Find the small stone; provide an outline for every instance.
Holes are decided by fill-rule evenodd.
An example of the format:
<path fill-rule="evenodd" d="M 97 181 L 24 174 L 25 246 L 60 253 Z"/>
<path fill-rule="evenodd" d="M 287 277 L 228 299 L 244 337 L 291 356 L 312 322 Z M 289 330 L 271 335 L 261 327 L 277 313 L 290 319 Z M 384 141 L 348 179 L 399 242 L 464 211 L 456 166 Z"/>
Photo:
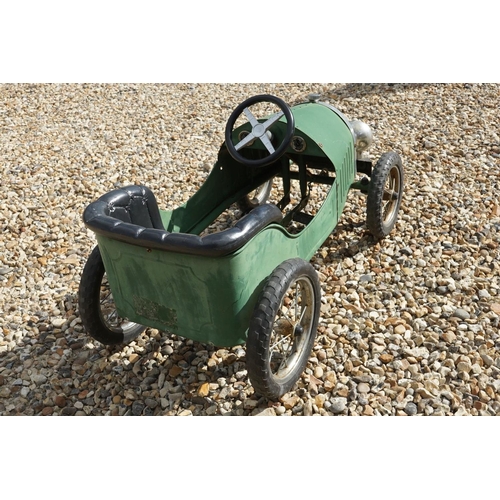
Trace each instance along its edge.
<path fill-rule="evenodd" d="M 172 377 L 176 377 L 182 373 L 183 371 L 183 370 L 180 366 L 176 365 L 174 365 L 169 371 L 169 375 Z"/>
<path fill-rule="evenodd" d="M 78 399 L 80 399 L 82 400 L 86 398 L 89 392 L 89 391 L 85 389 L 86 390 L 81 391 L 78 395 Z"/>
<path fill-rule="evenodd" d="M 304 406 L 303 413 L 304 416 L 312 416 L 313 414 L 313 412 L 312 401 L 308 399 Z"/>
<path fill-rule="evenodd" d="M 66 416 L 73 416 L 76 414 L 77 410 L 77 408 L 75 407 L 64 407 L 61 411 L 61 415 Z"/>
<path fill-rule="evenodd" d="M 470 372 L 472 368 L 472 363 L 471 365 L 470 361 L 460 361 L 457 365 L 457 369 L 459 372 L 463 372 L 468 373 Z"/>
<path fill-rule="evenodd" d="M 161 348 L 161 352 L 165 355 L 168 356 L 174 353 L 172 346 L 167 344 Z"/>
<path fill-rule="evenodd" d="M 144 403 L 143 403 L 140 401 L 134 401 L 132 404 L 132 415 L 136 416 L 140 416 L 142 413 L 145 407 Z"/>
<path fill-rule="evenodd" d="M 373 281 L 373 276 L 368 274 L 364 274 L 366 275 L 362 275 L 359 279 L 359 282 L 363 282 L 368 283 Z"/>
<path fill-rule="evenodd" d="M 276 415 L 284 415 L 286 412 L 287 411 L 285 407 L 281 405 L 279 405 L 274 407 L 274 412 L 275 410 Z"/>
<path fill-rule="evenodd" d="M 481 357 L 485 365 L 488 366 L 488 367 L 493 365 L 494 363 L 494 359 L 490 356 L 487 354 L 481 354 Z"/>
<path fill-rule="evenodd" d="M 317 394 L 314 399 L 315 403 L 318 408 L 323 408 L 326 398 L 325 394 Z"/>
<path fill-rule="evenodd" d="M 253 414 L 256 416 L 276 416 L 276 411 L 271 407 L 270 407 L 256 413 Z"/>
<path fill-rule="evenodd" d="M 331 398 L 330 401 L 331 404 L 330 409 L 334 414 L 339 414 L 343 412 L 345 410 L 347 401 L 346 402 L 346 398 L 340 397 L 336 397 L 338 398 Z"/>
<path fill-rule="evenodd" d="M 56 318 L 51 321 L 51 322 L 54 327 L 59 328 L 60 328 L 66 323 L 66 319 L 62 318 Z"/>
<path fill-rule="evenodd" d="M 347 398 L 350 392 L 348 387 L 346 386 L 342 386 L 344 387 L 341 387 L 336 391 L 337 395 L 343 398 Z"/>
<path fill-rule="evenodd" d="M 197 405 L 205 406 L 205 404 L 207 401 L 205 397 L 202 397 L 197 395 L 193 397 L 192 398 L 191 400 L 192 404 Z"/>
<path fill-rule="evenodd" d="M 198 396 L 203 397 L 209 396 L 208 395 L 210 391 L 210 386 L 208 382 L 204 382 L 198 389 Z"/>
<path fill-rule="evenodd" d="M 78 341 L 70 344 L 70 349 L 75 350 L 81 349 L 85 344 L 83 341 Z"/>
<path fill-rule="evenodd" d="M 333 387 L 336 385 L 337 381 L 337 376 L 336 372 L 332 371 L 328 371 L 325 375 L 326 380 L 325 384 L 325 388 L 327 383 L 329 384 L 329 387 Z"/>
<path fill-rule="evenodd" d="M 359 394 L 357 398 L 358 403 L 363 406 L 365 406 L 369 404 L 369 402 L 366 396 L 367 395 Z"/>
<path fill-rule="evenodd" d="M 427 389 L 423 387 L 419 387 L 416 391 L 423 399 L 431 399 L 434 397 L 432 393 Z"/>
<path fill-rule="evenodd" d="M 215 415 L 217 413 L 218 409 L 219 408 L 215 405 L 211 405 L 213 406 L 210 406 L 205 410 L 207 415 Z"/>
<path fill-rule="evenodd" d="M 441 334 L 441 338 L 447 343 L 453 343 L 456 339 L 457 338 L 454 332 L 450 331 L 446 331 Z"/>
<path fill-rule="evenodd" d="M 47 381 L 47 377 L 45 375 L 41 374 L 35 374 L 31 376 L 31 380 L 36 384 L 39 385 L 43 384 Z"/>
<path fill-rule="evenodd" d="M 238 359 L 236 354 L 231 352 L 232 353 L 227 354 L 227 356 L 223 357 L 223 364 L 226 365 L 230 365 L 232 364 Z"/>
<path fill-rule="evenodd" d="M 458 308 L 454 311 L 453 316 L 458 318 L 462 320 L 465 320 L 470 318 L 470 314 L 465 310 L 461 308 Z"/>
<path fill-rule="evenodd" d="M 10 396 L 11 392 L 10 388 L 8 386 L 4 386 L 0 388 L 0 398 L 7 398 Z"/>
<path fill-rule="evenodd" d="M 281 398 L 282 402 L 285 408 L 285 409 L 289 410 L 293 408 L 296 405 L 300 398 L 296 395 L 286 395 Z"/>
<path fill-rule="evenodd" d="M 136 353 L 134 353 L 130 355 L 128 359 L 130 363 L 134 364 L 135 363 L 140 359 L 140 356 Z"/>
<path fill-rule="evenodd" d="M 66 399 L 63 395 L 59 395 L 55 397 L 54 402 L 58 407 L 62 408 L 66 406 Z"/>
<path fill-rule="evenodd" d="M 374 411 L 372 407 L 370 405 L 366 404 L 364 407 L 363 411 L 363 415 L 369 416 L 373 416 L 374 415 Z"/>
<path fill-rule="evenodd" d="M 132 400 L 137 400 L 140 393 L 141 392 L 136 392 L 136 390 L 132 389 L 126 389 L 123 394 L 125 399 Z"/>
<path fill-rule="evenodd" d="M 357 390 L 359 393 L 366 394 L 370 392 L 370 387 L 367 383 L 363 382 L 362 382 L 357 385 Z"/>
<path fill-rule="evenodd" d="M 417 414 L 418 413 L 418 409 L 416 404 L 412 402 L 408 402 L 410 403 L 407 403 L 404 409 L 404 411 L 407 415 L 412 416 Z"/>
<path fill-rule="evenodd" d="M 394 357 L 393 355 L 386 353 L 384 353 L 380 355 L 379 358 L 382 363 L 387 364 L 393 361 Z"/>
<path fill-rule="evenodd" d="M 394 329 L 394 333 L 400 335 L 404 335 L 406 331 L 406 325 L 402 324 L 398 324 Z"/>
<path fill-rule="evenodd" d="M 152 398 L 146 398 L 144 401 L 147 407 L 154 410 L 158 405 L 159 404 L 157 400 Z"/>
<path fill-rule="evenodd" d="M 244 409 L 249 410 L 251 410 L 257 407 L 259 403 L 259 401 L 254 399 L 248 399 L 248 398 L 244 400 L 243 405 Z"/>

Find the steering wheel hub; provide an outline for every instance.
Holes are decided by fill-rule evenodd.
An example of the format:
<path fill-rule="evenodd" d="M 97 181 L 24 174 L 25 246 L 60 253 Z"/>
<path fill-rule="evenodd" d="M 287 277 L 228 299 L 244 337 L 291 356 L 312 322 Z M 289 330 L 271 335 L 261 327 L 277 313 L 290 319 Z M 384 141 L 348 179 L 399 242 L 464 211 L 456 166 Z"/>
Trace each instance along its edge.
<path fill-rule="evenodd" d="M 253 135 L 259 138 L 263 135 L 266 131 L 265 127 L 261 124 L 259 124 L 255 126 L 252 131 Z"/>

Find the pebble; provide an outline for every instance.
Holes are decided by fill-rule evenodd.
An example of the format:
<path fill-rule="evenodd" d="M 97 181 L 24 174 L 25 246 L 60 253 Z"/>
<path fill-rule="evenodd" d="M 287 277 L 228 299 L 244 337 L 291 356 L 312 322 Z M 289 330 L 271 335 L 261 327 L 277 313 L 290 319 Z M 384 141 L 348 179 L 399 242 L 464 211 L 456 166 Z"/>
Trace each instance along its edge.
<path fill-rule="evenodd" d="M 418 408 L 416 404 L 412 402 L 408 402 L 404 409 L 404 410 L 407 415 L 412 416 L 417 414 L 418 412 Z"/>
<path fill-rule="evenodd" d="M 272 408 L 266 408 L 262 410 L 255 413 L 253 413 L 253 415 L 258 416 L 276 416 L 276 411 Z"/>
<path fill-rule="evenodd" d="M 366 394 L 366 393 L 370 392 L 370 386 L 366 383 L 362 382 L 357 385 L 357 391 L 360 393 Z"/>
<path fill-rule="evenodd" d="M 47 381 L 47 377 L 45 375 L 41 374 L 35 374 L 31 376 L 31 380 L 36 384 L 39 385 L 43 384 Z"/>
<path fill-rule="evenodd" d="M 347 401 L 346 398 L 342 397 L 338 397 L 336 398 L 332 398 L 330 401 L 331 405 L 330 407 L 330 411 L 335 414 L 339 414 L 343 412 L 345 410 Z"/>
<path fill-rule="evenodd" d="M 454 311 L 453 316 L 458 318 L 462 320 L 466 320 L 470 318 L 470 315 L 466 310 L 459 308 Z"/>
<path fill-rule="evenodd" d="M 500 86 L 496 84 L 399 85 L 369 84 L 243 84 L 88 85 L 0 84 L 0 162 L 3 168 L 0 189 L 0 287 L 9 293 L 0 293 L 0 415 L 250 415 L 273 416 L 304 415 L 495 415 L 499 413 L 500 237 L 500 162 Z M 222 142 L 225 124 L 232 109 L 251 95 L 271 93 L 295 104 L 315 90 L 350 119 L 361 118 L 373 127 L 374 141 L 368 155 L 375 161 L 386 151 L 397 150 L 403 159 L 406 187 L 398 223 L 387 238 L 375 245 L 365 230 L 365 197 L 349 196 L 344 212 L 348 215 L 311 260 L 321 277 L 322 313 L 314 350 L 302 378 L 280 402 L 269 402 L 255 393 L 245 369 L 245 346 L 214 347 L 150 328 L 130 345 L 109 348 L 88 337 L 80 321 L 77 298 L 81 271 L 96 240 L 81 225 L 82 210 L 92 200 L 116 187 L 135 183 L 150 186 L 163 209 L 184 204 L 203 182 Z M 316 210 L 324 189 L 313 185 L 309 204 Z M 214 226 L 219 227 L 240 214 L 231 207 Z"/>

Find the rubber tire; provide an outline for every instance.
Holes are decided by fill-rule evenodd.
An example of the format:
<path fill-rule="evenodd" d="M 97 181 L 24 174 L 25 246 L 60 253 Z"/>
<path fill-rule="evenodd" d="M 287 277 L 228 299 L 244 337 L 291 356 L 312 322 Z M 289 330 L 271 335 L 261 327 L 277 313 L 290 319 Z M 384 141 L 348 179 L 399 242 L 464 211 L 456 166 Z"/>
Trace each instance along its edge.
<path fill-rule="evenodd" d="M 304 370 L 312 350 L 316 335 L 319 320 L 321 299 L 321 290 L 318 276 L 310 262 L 297 258 L 285 261 L 275 269 L 268 279 L 261 293 L 251 319 L 246 347 L 247 369 L 250 380 L 256 392 L 269 399 L 276 400 L 292 389 Z M 278 378 L 272 373 L 270 363 L 270 343 L 273 331 L 273 324 L 282 300 L 293 281 L 300 277 L 306 277 L 312 286 L 314 301 L 314 309 L 309 336 L 293 369 L 285 378 Z"/>
<path fill-rule="evenodd" d="M 100 311 L 100 290 L 105 271 L 104 265 L 102 259 L 98 246 L 96 246 L 91 253 L 85 265 L 83 270 L 79 288 L 79 310 L 83 325 L 88 334 L 102 344 L 109 345 L 126 344 L 130 342 L 143 332 L 146 328 L 145 326 L 131 323 L 130 328 L 125 331 L 120 328 L 111 330 L 103 320 Z"/>
<path fill-rule="evenodd" d="M 240 199 L 237 203 L 238 208 L 245 214 L 249 212 L 258 206 L 262 205 L 266 203 L 270 195 L 272 189 L 273 183 L 273 179 L 271 179 L 259 187 L 263 187 L 263 192 L 259 195 L 258 199 L 255 197 L 251 199 L 249 195 L 247 195 Z"/>
<path fill-rule="evenodd" d="M 404 172 L 401 159 L 398 153 L 394 152 L 383 153 L 372 172 L 367 198 L 366 219 L 367 228 L 377 241 L 387 236 L 392 230 L 397 220 L 402 198 L 404 186 Z M 393 167 L 397 169 L 399 176 L 399 187 L 398 198 L 395 206 L 392 210 L 392 216 L 387 220 L 384 219 L 383 208 L 384 202 L 383 198 L 386 181 Z"/>

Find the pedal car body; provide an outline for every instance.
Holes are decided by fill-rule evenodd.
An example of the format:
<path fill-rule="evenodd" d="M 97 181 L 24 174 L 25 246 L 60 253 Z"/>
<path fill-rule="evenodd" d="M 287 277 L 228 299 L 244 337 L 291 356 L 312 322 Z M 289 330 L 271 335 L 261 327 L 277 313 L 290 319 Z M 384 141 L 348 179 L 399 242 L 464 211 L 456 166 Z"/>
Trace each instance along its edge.
<path fill-rule="evenodd" d="M 171 211 L 160 209 L 153 193 L 146 186 L 130 186 L 107 193 L 87 207 L 84 213 L 84 222 L 96 235 L 98 246 L 94 252 L 100 254 L 119 318 L 126 318 L 126 327 L 104 325 L 117 335 L 110 338 L 97 322 L 105 323 L 103 309 L 98 304 L 99 318 L 89 312 L 90 295 L 97 297 L 97 279 L 81 282 L 80 307 L 88 318 L 84 323 L 92 336 L 106 343 L 126 342 L 139 331 L 136 325 L 149 326 L 195 340 L 220 346 L 233 346 L 247 342 L 252 329 L 257 331 L 267 319 L 259 316 L 258 310 L 269 306 L 279 316 L 286 306 L 285 296 L 273 299 L 266 305 L 266 288 L 275 272 L 286 277 L 288 271 L 279 268 L 284 262 L 291 262 L 294 269 L 305 260 L 306 264 L 336 227 L 351 188 L 357 188 L 370 194 L 370 180 L 356 181 L 358 170 L 372 176 L 372 164 L 362 154 L 371 141 L 371 130 L 361 122 L 351 122 L 338 110 L 314 97 L 290 108 L 273 96 L 257 96 L 246 101 L 236 108 L 226 127 L 226 139 L 221 146 L 213 169 L 200 189 L 183 205 Z M 291 370 L 272 376 L 277 385 L 273 388 L 259 380 L 257 367 L 253 371 L 259 390 L 270 397 L 278 397 L 300 374 L 309 354 L 297 353 L 312 348 L 319 315 L 320 292 L 317 280 L 308 270 L 288 272 L 297 276 L 294 318 L 291 311 L 281 323 L 288 325 L 289 332 L 285 336 L 289 357 L 295 352 L 300 358 Z M 376 237 L 385 236 L 394 225 L 402 195 L 402 169 L 393 161 L 378 183 L 384 182 L 372 204 L 381 213 L 373 215 L 371 225 Z M 248 198 L 249 193 L 271 183 L 278 178 L 282 189 L 278 203 L 259 202 L 231 227 L 217 233 L 202 234 L 218 216 L 235 203 Z M 309 200 L 310 186 L 315 183 L 324 184 L 330 188 L 321 206 L 312 214 L 303 211 Z M 269 101 L 281 108 L 278 113 L 257 120 L 249 110 L 251 105 Z M 305 226 L 296 235 L 289 231 L 288 224 L 297 220 Z M 291 183 L 299 184 L 300 200 L 290 200 Z M 269 358 L 273 343 L 255 340 Z M 306 346 L 291 340 L 302 336 L 306 321 L 308 330 Z M 242 113 L 248 120 L 244 124 L 234 125 Z M 280 326 L 274 325 L 270 331 L 276 333 Z"/>

